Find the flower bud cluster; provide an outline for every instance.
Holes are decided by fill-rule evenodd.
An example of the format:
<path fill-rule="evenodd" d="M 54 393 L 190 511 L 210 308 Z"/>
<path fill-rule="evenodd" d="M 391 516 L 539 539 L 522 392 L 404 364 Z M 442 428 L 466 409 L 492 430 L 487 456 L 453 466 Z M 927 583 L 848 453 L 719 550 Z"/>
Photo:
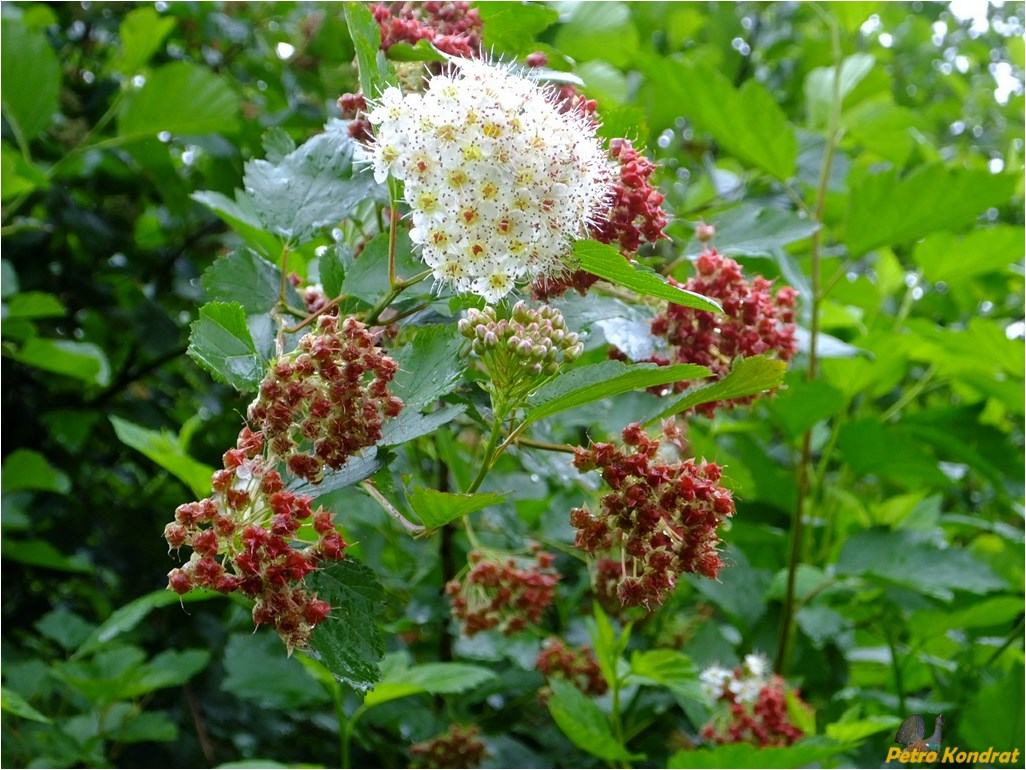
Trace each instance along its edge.
<path fill-rule="evenodd" d="M 796 291 L 787 285 L 773 292 L 771 282 L 759 275 L 749 283 L 736 260 L 723 257 L 714 250 L 707 250 L 695 261 L 698 275 L 683 284 L 672 283 L 715 300 L 723 307 L 723 314 L 672 304 L 652 321 L 652 334 L 666 338 L 673 351 L 670 357 L 656 356 L 652 360 L 661 365 L 676 363 L 694 363 L 708 367 L 718 379 L 727 375 L 735 358 L 757 355 L 772 356 L 787 362 L 796 354 L 794 314 Z M 750 403 L 754 396 L 702 404 L 696 410 L 710 416 L 715 408 Z M 675 383 L 674 389 L 679 392 L 691 386 L 690 380 Z"/>
<path fill-rule="evenodd" d="M 412 211 L 411 238 L 437 280 L 459 292 L 472 292 L 494 302 L 507 295 L 517 282 L 560 271 L 571 241 L 587 236 L 589 225 L 602 219 L 610 193 L 611 168 L 591 123 L 577 111 L 560 113 L 554 91 L 506 67 L 472 59 L 453 59 L 446 73 L 430 76 L 425 93 L 405 93 L 390 87 L 372 103 L 368 118 L 375 127 L 375 140 L 369 151 L 376 179 L 381 182 L 389 175 L 404 182 L 404 196 Z"/>
<path fill-rule="evenodd" d="M 507 636 L 525 629 L 529 623 L 538 623 L 545 609 L 551 604 L 555 588 L 562 576 L 552 568 L 554 558 L 552 554 L 538 550 L 533 564 L 523 565 L 511 558 L 503 562 L 489 558 L 476 550 L 468 554 L 471 568 L 462 581 L 455 579 L 446 584 L 445 592 L 450 598 L 453 617 L 463 623 L 463 633 L 468 636 L 497 627 Z"/>
<path fill-rule="evenodd" d="M 413 760 L 411 767 L 418 768 L 475 768 L 480 766 L 488 755 L 486 745 L 477 737 L 481 731 L 476 725 L 466 726 L 452 725 L 447 732 L 428 740 L 413 745 L 410 750 Z"/>
<path fill-rule="evenodd" d="M 732 670 L 714 666 L 705 669 L 700 676 L 701 685 L 706 697 L 716 705 L 718 710 L 700 732 L 703 738 L 720 744 L 745 742 L 761 747 L 791 745 L 805 735 L 803 731 L 791 722 L 787 701 L 790 690 L 784 679 L 772 673 L 768 660 L 761 655 L 751 654 L 746 656 L 742 665 Z M 800 706 L 804 706 L 794 690 L 792 694 Z"/>
<path fill-rule="evenodd" d="M 342 560 L 347 545 L 336 530 L 331 512 L 310 509 L 311 498 L 288 493 L 273 461 L 265 458 L 263 436 L 244 427 L 235 448 L 224 453 L 224 468 L 212 476 L 213 493 L 209 498 L 177 507 L 174 521 L 165 526 L 164 537 L 171 548 L 192 547 L 193 553 L 184 567 L 170 570 L 168 588 L 181 595 L 199 586 L 228 594 L 235 591 L 256 602 L 252 613 L 255 625 L 270 624 L 279 634 L 289 650 L 306 646 L 314 627 L 327 618 L 331 605 L 304 590 L 303 579 L 323 561 Z M 301 541 L 299 529 L 308 521 L 312 526 L 311 540 Z"/>
<path fill-rule="evenodd" d="M 621 450 L 608 443 L 594 443 L 588 448 L 575 448 L 574 465 L 581 473 L 600 468 L 603 479 L 612 491 L 601 498 L 601 511 L 593 513 L 585 506 L 571 511 L 571 523 L 577 531 L 574 545 L 589 553 L 619 552 L 612 559 L 621 566 L 616 593 L 621 605 L 625 607 L 660 605 L 673 589 L 680 573 L 696 573 L 715 579 L 722 565 L 717 548 L 719 542 L 718 527 L 735 511 L 731 492 L 719 484 L 723 472 L 716 464 L 692 460 L 665 462 L 658 457 L 659 441 L 650 439 L 638 423 L 632 423 L 621 433 L 627 450 Z"/>
<path fill-rule="evenodd" d="M 545 641 L 537 657 L 535 666 L 537 670 L 550 678 L 556 677 L 564 679 L 570 682 L 587 695 L 600 696 L 607 692 L 608 686 L 593 652 L 587 645 L 577 649 L 570 647 L 557 637 L 551 637 Z"/>
<path fill-rule="evenodd" d="M 415 45 L 420 39 L 426 39 L 440 50 L 451 55 L 469 58 L 478 55 L 481 43 L 481 22 L 477 9 L 471 9 L 468 2 L 455 1 L 441 2 L 430 0 L 426 2 L 399 2 L 375 4 L 370 5 L 372 14 L 381 31 L 381 50 L 386 51 L 392 46 L 400 42 Z"/>
<path fill-rule="evenodd" d="M 458 331 L 470 341 L 472 351 L 483 359 L 497 392 L 501 393 L 503 401 L 509 404 L 518 404 L 538 383 L 539 379 L 555 374 L 562 365 L 574 362 L 583 353 L 583 344 L 576 333 L 568 330 L 562 315 L 557 309 L 544 305 L 534 310 L 521 300 L 513 308 L 509 319 L 499 319 L 494 307 L 487 307 L 483 310 L 471 309 L 458 324 Z"/>
<path fill-rule="evenodd" d="M 397 369 L 396 363 L 376 347 L 374 339 L 363 324 L 352 318 L 340 319 L 325 314 L 318 319 L 318 330 L 302 337 L 296 351 L 279 359 L 261 383 L 258 397 L 249 408 L 248 419 L 263 432 L 273 456 L 283 459 L 291 473 L 315 483 L 320 482 L 325 467 L 338 470 L 353 453 L 380 441 L 383 417 L 396 417 L 403 405 L 400 399 L 390 394 L 388 387 Z"/>

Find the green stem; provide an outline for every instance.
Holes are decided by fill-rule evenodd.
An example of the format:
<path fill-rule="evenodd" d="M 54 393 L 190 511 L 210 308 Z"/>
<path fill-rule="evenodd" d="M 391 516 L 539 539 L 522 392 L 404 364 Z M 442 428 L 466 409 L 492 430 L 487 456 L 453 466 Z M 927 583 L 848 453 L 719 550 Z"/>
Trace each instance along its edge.
<path fill-rule="evenodd" d="M 371 481 L 365 479 L 360 485 L 368 495 L 374 499 L 378 504 L 410 534 L 416 537 L 425 533 L 426 529 L 422 526 L 409 521 L 374 485 Z"/>
<path fill-rule="evenodd" d="M 821 264 L 822 232 L 831 167 L 836 147 L 840 137 L 841 97 L 841 69 L 843 62 L 839 32 L 836 21 L 829 19 L 834 59 L 832 104 L 823 162 L 817 187 L 814 220 L 821 225 L 811 237 L 811 309 L 809 363 L 806 378 L 810 382 L 816 379 L 818 367 L 818 345 L 820 305 L 823 298 L 821 294 Z M 795 600 L 797 568 L 801 558 L 803 516 L 808 495 L 812 457 L 812 432 L 810 427 L 803 436 L 797 483 L 797 492 L 790 535 L 787 585 L 782 613 L 774 668 L 781 675 L 785 674 L 788 663 L 794 613 L 796 609 Z"/>
<path fill-rule="evenodd" d="M 429 269 L 417 274 L 409 279 L 396 281 L 390 290 L 369 312 L 365 319 L 366 325 L 375 325 L 384 311 L 402 292 L 431 275 L 432 271 Z"/>
<path fill-rule="evenodd" d="M 467 494 L 473 494 L 479 489 L 491 467 L 496 451 L 501 434 L 504 421 L 504 416 L 501 411 L 495 410 L 489 437 L 477 476 L 475 478 L 467 490 Z"/>

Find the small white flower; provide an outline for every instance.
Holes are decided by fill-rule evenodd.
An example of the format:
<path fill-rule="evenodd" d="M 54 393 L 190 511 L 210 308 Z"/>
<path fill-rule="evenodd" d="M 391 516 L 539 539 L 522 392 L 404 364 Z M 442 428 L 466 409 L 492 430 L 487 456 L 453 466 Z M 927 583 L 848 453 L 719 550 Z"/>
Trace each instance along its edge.
<path fill-rule="evenodd" d="M 751 675 L 761 680 L 766 678 L 771 671 L 770 662 L 764 655 L 757 653 L 745 655 L 744 662 L 744 666 Z"/>
<path fill-rule="evenodd" d="M 715 702 L 723 695 L 724 687 L 729 683 L 733 684 L 733 675 L 730 670 L 716 666 L 711 666 L 700 673 L 700 682 L 703 693 L 708 699 Z"/>
<path fill-rule="evenodd" d="M 605 214 L 611 193 L 611 166 L 590 122 L 575 111 L 559 113 L 553 91 L 510 69 L 480 60 L 451 59 L 449 74 L 432 76 L 425 92 L 404 94 L 391 87 L 372 103 L 368 118 L 375 127 L 375 142 L 369 154 L 376 180 L 382 181 L 389 175 L 404 182 L 404 197 L 411 209 L 411 239 L 438 282 L 497 301 L 514 289 L 514 282 L 559 272 L 572 240 L 585 237 L 589 226 Z"/>

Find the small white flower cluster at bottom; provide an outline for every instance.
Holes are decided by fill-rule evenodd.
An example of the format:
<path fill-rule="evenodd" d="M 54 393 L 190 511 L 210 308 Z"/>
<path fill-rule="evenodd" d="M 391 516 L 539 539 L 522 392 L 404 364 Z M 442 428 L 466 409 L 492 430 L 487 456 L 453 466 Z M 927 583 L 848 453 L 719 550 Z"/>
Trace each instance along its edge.
<path fill-rule="evenodd" d="M 745 655 L 742 666 L 733 670 L 714 665 L 707 668 L 700 673 L 700 681 L 703 692 L 709 700 L 715 703 L 727 692 L 731 693 L 736 703 L 754 703 L 759 699 L 759 694 L 769 681 L 772 673 L 768 659 L 760 653 Z"/>

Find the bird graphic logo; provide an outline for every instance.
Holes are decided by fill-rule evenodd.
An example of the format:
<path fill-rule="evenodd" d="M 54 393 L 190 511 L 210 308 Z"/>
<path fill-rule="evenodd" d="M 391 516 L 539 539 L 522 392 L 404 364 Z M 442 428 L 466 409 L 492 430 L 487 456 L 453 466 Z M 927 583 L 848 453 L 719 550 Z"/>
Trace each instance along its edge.
<path fill-rule="evenodd" d="M 944 722 L 943 715 L 938 715 L 935 722 L 933 734 L 929 738 L 925 738 L 925 725 L 922 716 L 918 714 L 912 714 L 904 720 L 899 728 L 894 741 L 913 751 L 928 752 L 936 752 L 940 750 L 942 735 L 942 729 Z"/>

